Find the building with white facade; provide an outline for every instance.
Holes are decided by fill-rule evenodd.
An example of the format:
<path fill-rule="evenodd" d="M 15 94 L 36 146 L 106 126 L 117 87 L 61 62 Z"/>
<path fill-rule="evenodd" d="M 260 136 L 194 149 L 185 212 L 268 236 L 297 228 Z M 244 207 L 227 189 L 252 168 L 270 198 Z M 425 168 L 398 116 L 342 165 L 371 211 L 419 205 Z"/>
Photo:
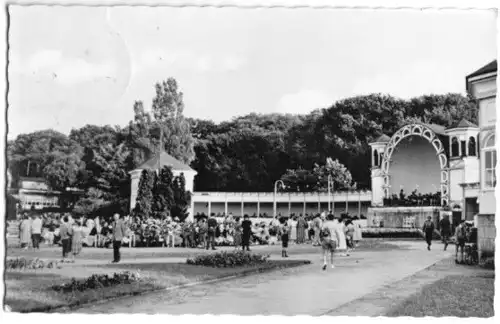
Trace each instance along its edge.
<path fill-rule="evenodd" d="M 464 119 L 449 127 L 419 123 L 407 124 L 390 136 L 384 134 L 370 144 L 372 151 L 372 171 L 371 175 L 372 191 L 372 206 L 368 214 L 368 224 L 372 223 L 370 218 L 385 218 L 386 222 L 393 224 L 404 224 L 404 220 L 395 223 L 391 218 L 414 218 L 426 219 L 422 215 L 431 215 L 437 221 L 444 206 L 452 212 L 452 224 L 456 225 L 461 219 L 475 220 L 478 227 L 479 247 L 480 251 L 493 251 L 495 232 L 494 221 L 495 210 L 496 162 L 495 133 L 496 117 L 496 89 L 497 62 L 493 61 L 467 77 L 467 90 L 478 100 L 479 110 L 479 126 Z M 408 194 L 415 190 L 424 194 L 439 193 L 440 203 L 422 206 L 385 206 L 385 202 L 403 192 Z"/>
<path fill-rule="evenodd" d="M 478 101 L 479 109 L 479 155 L 480 161 L 478 166 L 479 172 L 477 173 L 479 185 L 477 185 L 479 210 L 477 218 L 478 236 L 478 242 L 480 253 L 494 252 L 494 243 L 496 235 L 495 221 L 496 203 L 495 193 L 496 181 L 496 166 L 497 162 L 496 143 L 496 118 L 497 68 L 497 61 L 495 60 L 484 66 L 466 77 L 466 84 L 468 92 Z"/>

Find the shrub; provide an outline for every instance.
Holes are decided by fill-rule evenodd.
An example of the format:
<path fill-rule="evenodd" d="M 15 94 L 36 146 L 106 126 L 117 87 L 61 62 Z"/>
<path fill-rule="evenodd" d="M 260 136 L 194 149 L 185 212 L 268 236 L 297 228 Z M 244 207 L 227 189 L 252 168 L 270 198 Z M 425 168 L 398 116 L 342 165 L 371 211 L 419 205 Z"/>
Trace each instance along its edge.
<path fill-rule="evenodd" d="M 63 292 L 65 293 L 77 291 L 83 291 L 91 289 L 97 289 L 105 287 L 114 286 L 121 284 L 129 284 L 140 280 L 140 276 L 139 273 L 135 273 L 128 271 L 123 272 L 115 273 L 111 275 L 105 274 L 94 274 L 86 279 L 82 280 L 77 280 L 73 277 L 70 282 L 59 285 L 52 286 L 52 290 Z"/>
<path fill-rule="evenodd" d="M 14 259 L 6 259 L 6 270 L 24 270 L 41 269 L 46 268 L 50 269 L 55 267 L 60 268 L 60 261 L 44 261 L 38 258 L 32 259 L 26 259 L 22 257 L 19 257 Z"/>
<path fill-rule="evenodd" d="M 186 263 L 192 265 L 197 265 L 213 267 L 233 267 L 254 265 L 266 263 L 270 256 L 268 255 L 254 254 L 243 251 L 224 251 L 206 255 L 200 255 L 193 258 L 188 258 Z"/>

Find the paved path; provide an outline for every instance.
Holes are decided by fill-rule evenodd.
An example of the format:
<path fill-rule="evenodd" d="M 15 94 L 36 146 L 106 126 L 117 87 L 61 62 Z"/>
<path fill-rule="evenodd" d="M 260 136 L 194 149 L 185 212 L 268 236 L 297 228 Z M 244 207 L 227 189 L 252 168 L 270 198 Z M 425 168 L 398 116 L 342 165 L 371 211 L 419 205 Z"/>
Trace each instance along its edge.
<path fill-rule="evenodd" d="M 329 269 L 325 272 L 320 270 L 321 264 L 318 254 L 297 254 L 293 257 L 312 260 L 311 265 L 241 278 L 212 284 L 204 284 L 187 289 L 157 292 L 146 295 L 115 300 L 102 304 L 85 307 L 75 311 L 82 313 L 157 313 L 180 314 L 218 314 L 263 315 L 279 314 L 284 315 L 312 315 L 335 314 L 334 310 L 341 306 L 420 271 L 439 261 L 451 256 L 454 252 L 443 252 L 439 244 L 434 245 L 435 249 L 429 252 L 421 242 L 402 242 L 406 249 L 387 251 L 361 251 L 353 253 L 351 257 L 338 257 L 336 269 Z"/>

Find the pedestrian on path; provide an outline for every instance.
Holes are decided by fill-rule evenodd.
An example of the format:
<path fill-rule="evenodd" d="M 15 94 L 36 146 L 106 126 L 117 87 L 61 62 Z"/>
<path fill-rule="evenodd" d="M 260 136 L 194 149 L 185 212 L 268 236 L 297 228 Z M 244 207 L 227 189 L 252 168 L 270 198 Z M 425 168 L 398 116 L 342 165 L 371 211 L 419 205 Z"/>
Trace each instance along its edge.
<path fill-rule="evenodd" d="M 207 241 L 206 250 L 207 250 L 211 247 L 212 250 L 216 250 L 215 245 L 215 240 L 217 224 L 217 220 L 212 216 L 210 216 L 207 223 L 208 227 L 207 234 Z"/>
<path fill-rule="evenodd" d="M 80 254 L 80 253 L 82 249 L 82 243 L 84 236 L 83 229 L 81 225 L 81 221 L 80 220 L 76 220 L 72 225 L 72 229 L 71 248 L 71 262 L 74 263 L 75 261 L 75 257 Z"/>
<path fill-rule="evenodd" d="M 297 222 L 297 244 L 303 244 L 305 241 L 305 234 L 307 227 L 307 222 L 303 216 L 301 214 Z"/>
<path fill-rule="evenodd" d="M 339 227 L 334 220 L 334 214 L 329 214 L 326 221 L 323 223 L 321 231 L 321 242 L 323 258 L 324 263 L 323 264 L 322 270 L 327 270 L 327 264 L 328 254 L 330 254 L 330 264 L 332 269 L 335 268 L 334 264 L 334 254 L 337 246 L 340 239 Z"/>
<path fill-rule="evenodd" d="M 242 249 L 245 250 L 250 251 L 249 244 L 250 246 L 250 238 L 252 234 L 252 223 L 249 219 L 249 215 L 244 215 L 244 219 L 242 223 Z"/>
<path fill-rule="evenodd" d="M 447 215 L 445 215 L 441 220 L 439 224 L 441 233 L 441 237 L 444 244 L 444 251 L 446 251 L 448 245 L 449 239 L 451 232 L 451 224 Z"/>
<path fill-rule="evenodd" d="M 285 218 L 281 218 L 280 220 L 280 224 L 279 231 L 282 244 L 282 257 L 286 258 L 288 256 L 287 252 L 290 235 L 291 227 Z"/>
<path fill-rule="evenodd" d="M 114 222 L 112 227 L 113 229 L 112 237 L 113 239 L 113 263 L 119 263 L 121 258 L 120 252 L 120 248 L 127 229 L 122 219 L 120 219 L 120 215 L 118 213 L 114 214 Z"/>
<path fill-rule="evenodd" d="M 28 216 L 26 214 L 22 216 L 22 220 L 19 226 L 19 235 L 21 247 L 22 248 L 26 250 L 28 249 L 28 246 L 31 239 L 31 222 Z"/>
<path fill-rule="evenodd" d="M 61 261 L 65 262 L 68 255 L 71 251 L 71 238 L 73 234 L 73 231 L 69 223 L 69 217 L 64 215 L 63 220 L 63 221 L 60 226 L 60 234 L 62 246 L 62 250 L 63 260 Z"/>
<path fill-rule="evenodd" d="M 434 230 L 434 225 L 432 222 L 432 220 L 431 216 L 428 216 L 426 221 L 425 221 L 422 229 L 424 233 L 426 242 L 427 244 L 427 248 L 429 251 L 431 250 L 432 238 Z"/>
<path fill-rule="evenodd" d="M 322 226 L 322 220 L 320 216 L 320 214 L 317 214 L 313 221 L 314 229 L 314 239 L 313 246 L 319 246 L 320 244 L 320 233 Z"/>
<path fill-rule="evenodd" d="M 461 220 L 461 223 L 457 226 L 455 230 L 456 244 L 456 250 L 455 261 L 457 264 L 460 263 L 464 263 L 464 250 L 466 239 L 467 234 L 465 220 Z M 459 262 L 458 255 L 460 249 L 461 257 Z"/>
<path fill-rule="evenodd" d="M 347 242 L 345 232 L 346 234 L 346 229 L 344 223 L 341 218 L 341 217 L 337 215 L 338 216 L 334 216 L 334 223 L 336 227 L 338 232 L 339 238 L 337 243 L 336 252 L 338 252 L 340 256 L 350 256 L 347 252 Z"/>
<path fill-rule="evenodd" d="M 42 221 L 37 213 L 36 215 L 35 213 L 33 220 L 31 224 L 31 233 L 32 239 L 33 249 L 40 249 L 39 244 L 40 244 L 42 229 Z"/>

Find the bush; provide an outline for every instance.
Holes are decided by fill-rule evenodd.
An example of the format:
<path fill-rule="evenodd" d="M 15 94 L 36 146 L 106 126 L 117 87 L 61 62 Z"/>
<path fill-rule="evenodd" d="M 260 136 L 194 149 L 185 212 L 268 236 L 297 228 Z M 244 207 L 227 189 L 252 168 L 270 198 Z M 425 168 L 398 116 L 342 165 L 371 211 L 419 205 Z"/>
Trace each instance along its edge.
<path fill-rule="evenodd" d="M 266 263 L 270 256 L 268 255 L 254 254 L 243 251 L 224 251 L 206 255 L 200 255 L 193 258 L 188 258 L 186 263 L 192 265 L 197 265 L 213 267 L 233 267 L 254 265 Z"/>
<path fill-rule="evenodd" d="M 60 268 L 60 262 L 56 261 L 49 261 L 49 262 L 38 259 L 40 258 L 31 259 L 27 259 L 20 257 L 13 259 L 6 259 L 6 270 L 24 270 L 41 269 L 46 268 L 50 269 L 55 267 Z"/>
<path fill-rule="evenodd" d="M 114 286 L 121 284 L 129 284 L 140 280 L 140 274 L 128 271 L 123 272 L 115 273 L 113 275 L 103 274 L 94 274 L 88 278 L 84 280 L 77 280 L 73 277 L 70 282 L 59 285 L 52 286 L 52 290 L 63 292 L 65 293 L 77 291 L 83 291 L 91 289 L 97 289 L 105 287 Z"/>

